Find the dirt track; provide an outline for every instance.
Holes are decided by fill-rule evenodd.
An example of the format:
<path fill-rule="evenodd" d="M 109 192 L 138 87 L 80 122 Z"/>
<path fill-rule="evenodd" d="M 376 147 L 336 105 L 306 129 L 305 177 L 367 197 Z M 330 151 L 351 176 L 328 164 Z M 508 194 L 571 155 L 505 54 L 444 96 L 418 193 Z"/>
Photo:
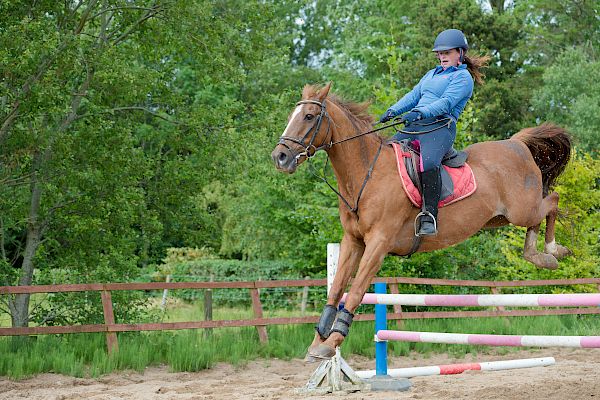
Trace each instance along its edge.
<path fill-rule="evenodd" d="M 186 399 L 342 399 L 356 400 L 361 399 L 522 399 L 530 400 L 571 399 L 600 399 L 600 349 L 546 349 L 532 352 L 521 351 L 502 356 L 484 355 L 477 358 L 449 359 L 442 355 L 435 355 L 430 358 L 397 358 L 390 361 L 390 368 L 432 365 L 450 363 L 551 356 L 556 357 L 556 364 L 550 367 L 490 372 L 469 371 L 460 375 L 412 378 L 413 387 L 409 392 L 401 393 L 379 392 L 308 396 L 296 394 L 295 389 L 303 386 L 316 366 L 304 364 L 301 360 L 259 360 L 237 368 L 221 363 L 213 369 L 196 373 L 169 373 L 167 367 L 155 367 L 147 369 L 144 374 L 129 372 L 111 374 L 98 379 L 82 379 L 53 374 L 43 374 L 27 380 L 15 381 L 0 378 L 0 399 L 60 400 L 83 399 L 105 400 L 122 399 L 142 400 L 147 399 L 181 400 Z M 350 358 L 349 363 L 355 369 L 374 369 L 374 361 L 363 358 Z"/>

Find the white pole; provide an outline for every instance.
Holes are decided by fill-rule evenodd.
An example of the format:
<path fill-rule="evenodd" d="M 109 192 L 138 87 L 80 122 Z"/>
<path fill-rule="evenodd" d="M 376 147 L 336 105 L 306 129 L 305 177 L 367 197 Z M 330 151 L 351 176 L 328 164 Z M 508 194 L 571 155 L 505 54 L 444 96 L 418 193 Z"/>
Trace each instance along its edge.
<path fill-rule="evenodd" d="M 327 246 L 327 293 L 329 294 L 330 289 L 333 283 L 333 280 L 335 276 L 337 269 L 339 257 L 340 243 L 328 243 Z"/>
<path fill-rule="evenodd" d="M 442 375 L 459 374 L 468 370 L 495 371 L 546 366 L 553 365 L 556 360 L 552 357 L 511 360 L 488 362 L 444 365 L 408 368 L 388 369 L 388 375 L 399 378 L 410 378 L 420 376 Z M 367 371 L 356 371 L 356 374 L 363 379 L 368 379 L 375 376 L 375 370 L 369 370 Z"/>

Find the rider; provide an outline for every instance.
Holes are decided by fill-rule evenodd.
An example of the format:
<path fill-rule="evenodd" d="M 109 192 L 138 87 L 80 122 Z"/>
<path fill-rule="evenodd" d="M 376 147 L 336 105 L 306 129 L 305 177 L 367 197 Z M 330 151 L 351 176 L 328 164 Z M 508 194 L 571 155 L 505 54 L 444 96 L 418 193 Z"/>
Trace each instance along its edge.
<path fill-rule="evenodd" d="M 441 188 L 440 166 L 443 157 L 451 148 L 456 136 L 456 123 L 473 91 L 473 77 L 478 84 L 483 84 L 483 76 L 478 69 L 486 65 L 489 57 L 466 56 L 468 46 L 467 39 L 461 30 L 449 29 L 440 33 L 435 40 L 433 50 L 441 64 L 427 72 L 415 87 L 382 115 L 379 122 L 384 123 L 403 113 L 408 112 L 400 118 L 405 122 L 406 130 L 413 124 L 412 132 L 419 133 L 419 123 L 412 124 L 416 121 L 428 119 L 432 121 L 444 119 L 449 122 L 431 132 L 431 124 L 423 125 L 423 133 L 417 135 L 399 133 L 393 137 L 398 140 L 406 139 L 419 141 L 421 157 L 420 167 L 423 201 L 423 209 L 419 217 L 417 236 L 428 236 L 437 234 L 437 214 Z"/>

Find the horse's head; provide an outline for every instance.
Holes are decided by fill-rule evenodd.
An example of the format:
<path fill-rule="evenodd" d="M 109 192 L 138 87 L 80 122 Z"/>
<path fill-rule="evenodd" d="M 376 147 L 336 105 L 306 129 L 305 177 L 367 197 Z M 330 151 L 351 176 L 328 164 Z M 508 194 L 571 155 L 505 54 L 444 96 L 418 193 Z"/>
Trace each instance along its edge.
<path fill-rule="evenodd" d="M 272 158 L 278 170 L 289 173 L 294 173 L 298 165 L 315 154 L 319 149 L 327 149 L 331 142 L 331 122 L 327 113 L 325 101 L 330 89 L 331 82 L 322 88 L 316 89 L 312 86 L 306 86 L 303 91 L 302 100 L 297 103 L 295 108 L 288 118 L 288 123 L 278 143 L 272 153 Z"/>

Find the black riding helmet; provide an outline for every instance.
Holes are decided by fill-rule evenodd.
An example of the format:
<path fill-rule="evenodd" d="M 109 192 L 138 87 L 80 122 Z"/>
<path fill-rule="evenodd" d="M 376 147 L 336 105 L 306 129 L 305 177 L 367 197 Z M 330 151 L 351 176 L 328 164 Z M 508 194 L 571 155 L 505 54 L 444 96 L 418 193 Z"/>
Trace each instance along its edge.
<path fill-rule="evenodd" d="M 463 32 L 457 29 L 449 29 L 443 31 L 436 37 L 432 51 L 441 51 L 448 50 L 456 48 L 462 48 L 465 52 L 469 48 L 467 40 Z"/>

